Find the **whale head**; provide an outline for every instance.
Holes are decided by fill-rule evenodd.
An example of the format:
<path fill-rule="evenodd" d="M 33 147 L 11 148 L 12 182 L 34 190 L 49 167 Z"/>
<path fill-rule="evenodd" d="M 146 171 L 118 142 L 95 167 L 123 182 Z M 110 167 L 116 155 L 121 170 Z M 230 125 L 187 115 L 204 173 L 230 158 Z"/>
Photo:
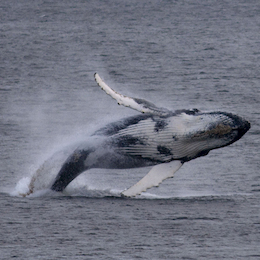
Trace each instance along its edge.
<path fill-rule="evenodd" d="M 194 114 L 189 114 L 183 113 L 180 115 L 182 119 L 182 128 L 185 138 L 181 141 L 186 143 L 186 149 L 189 150 L 190 155 L 186 157 L 186 160 L 190 160 L 200 156 L 206 155 L 210 150 L 215 149 L 229 145 L 240 139 L 250 128 L 250 123 L 246 120 L 236 115 L 230 113 L 224 112 L 214 112 L 202 113 L 198 111 Z"/>
<path fill-rule="evenodd" d="M 236 115 L 230 113 L 222 112 L 212 112 L 210 113 L 206 113 L 199 116 L 200 120 L 204 121 L 205 125 L 203 130 L 198 132 L 197 135 L 203 139 L 205 136 L 209 140 L 216 140 L 219 144 L 217 148 L 229 145 L 240 139 L 250 128 L 250 123 L 246 120 Z"/>

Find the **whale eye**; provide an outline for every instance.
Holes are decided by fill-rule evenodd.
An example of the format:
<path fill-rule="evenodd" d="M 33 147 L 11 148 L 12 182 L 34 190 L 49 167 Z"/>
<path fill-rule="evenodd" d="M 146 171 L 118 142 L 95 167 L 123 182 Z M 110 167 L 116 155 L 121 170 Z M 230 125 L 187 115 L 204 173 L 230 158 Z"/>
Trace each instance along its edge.
<path fill-rule="evenodd" d="M 198 109 L 194 108 L 192 109 L 187 110 L 184 112 L 188 115 L 194 115 L 198 113 L 199 112 L 200 112 Z"/>
<path fill-rule="evenodd" d="M 199 113 L 201 111 L 195 108 L 194 108 L 190 110 L 193 111 L 194 114 Z"/>

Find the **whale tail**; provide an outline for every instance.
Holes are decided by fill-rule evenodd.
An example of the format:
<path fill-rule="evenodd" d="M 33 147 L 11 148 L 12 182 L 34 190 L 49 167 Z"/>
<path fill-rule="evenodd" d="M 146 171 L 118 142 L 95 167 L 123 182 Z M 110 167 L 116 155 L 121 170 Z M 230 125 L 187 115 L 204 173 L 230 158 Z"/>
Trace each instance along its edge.
<path fill-rule="evenodd" d="M 79 175 L 83 172 L 89 168 L 85 165 L 85 161 L 88 156 L 92 151 L 93 150 L 80 150 L 78 149 L 74 151 L 74 152 L 65 162 L 57 175 L 53 184 L 51 187 L 52 190 L 59 192 L 63 191 L 72 180 L 73 180 Z"/>

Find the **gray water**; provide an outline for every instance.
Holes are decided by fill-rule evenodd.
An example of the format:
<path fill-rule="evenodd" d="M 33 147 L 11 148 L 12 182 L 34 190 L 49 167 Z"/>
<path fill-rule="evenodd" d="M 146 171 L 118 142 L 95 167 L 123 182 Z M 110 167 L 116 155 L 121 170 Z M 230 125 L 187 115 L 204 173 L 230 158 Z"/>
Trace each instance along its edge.
<path fill-rule="evenodd" d="M 1 0 L 0 7 L 0 144 L 1 149 L 0 180 L 0 259 L 232 259 L 260 259 L 260 173 L 259 151 L 260 139 L 260 97 L 259 82 L 260 60 L 260 4 L 258 0 L 218 1 L 155 1 L 100 1 L 63 1 Z M 146 168 L 126 170 L 92 170 L 81 175 L 71 183 L 62 195 L 48 191 L 47 183 L 57 172 L 63 161 L 74 146 L 82 142 L 96 129 L 104 124 L 138 113 L 128 108 L 121 107 L 98 88 L 92 76 L 97 71 L 111 87 L 126 95 L 143 98 L 168 109 L 197 108 L 203 111 L 216 110 L 232 112 L 248 119 L 253 127 L 242 139 L 228 147 L 210 152 L 208 156 L 187 163 L 176 173 L 174 178 L 164 181 L 159 188 L 154 188 L 133 199 L 120 199 L 120 192 L 136 182 L 150 170 Z M 42 164 L 44 169 L 37 176 L 39 191 L 26 198 L 18 194 L 28 187 L 28 181 Z"/>

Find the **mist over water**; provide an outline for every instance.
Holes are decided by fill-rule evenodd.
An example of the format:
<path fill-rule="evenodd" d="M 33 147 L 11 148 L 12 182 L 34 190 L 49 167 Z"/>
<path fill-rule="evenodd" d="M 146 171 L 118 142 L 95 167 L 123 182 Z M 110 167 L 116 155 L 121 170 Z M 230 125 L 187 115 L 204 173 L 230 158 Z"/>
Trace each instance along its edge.
<path fill-rule="evenodd" d="M 0 6 L 0 142 L 1 152 L 0 175 L 1 227 L 0 245 L 1 259 L 133 259 L 256 259 L 260 257 L 260 215 L 259 198 L 260 193 L 259 160 L 260 129 L 259 52 L 259 19 L 260 4 L 255 0 L 221 1 L 128 1 L 24 1 L 2 0 Z M 251 122 L 251 129 L 242 139 L 230 146 L 212 151 L 205 157 L 188 162 L 176 173 L 174 178 L 166 180 L 157 188 L 153 188 L 133 199 L 120 198 L 121 191 L 131 186 L 143 177 L 151 168 L 119 170 L 93 169 L 82 174 L 71 183 L 62 195 L 49 190 L 50 184 L 69 154 L 99 128 L 109 123 L 138 113 L 130 109 L 119 106 L 96 85 L 93 75 L 96 71 L 108 85 L 122 94 L 148 100 L 158 106 L 173 110 L 195 108 L 204 111 L 227 111 L 244 117 Z M 35 174 L 37 191 L 25 198 L 19 194 L 28 192 L 28 185 Z"/>

